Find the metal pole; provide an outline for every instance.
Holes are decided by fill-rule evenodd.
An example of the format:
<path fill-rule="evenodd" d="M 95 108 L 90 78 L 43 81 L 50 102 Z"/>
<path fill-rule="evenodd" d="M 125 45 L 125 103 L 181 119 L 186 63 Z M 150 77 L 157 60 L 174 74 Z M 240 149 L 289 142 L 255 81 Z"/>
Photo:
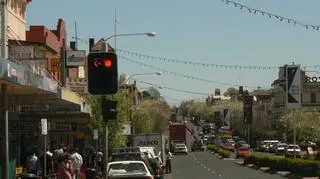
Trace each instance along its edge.
<path fill-rule="evenodd" d="M 103 162 L 104 166 L 103 179 L 107 179 L 108 177 L 108 172 L 107 170 L 108 166 L 107 168 L 108 162 L 108 122 L 105 122 L 104 125 L 104 141 L 105 139 L 104 144 L 104 160 Z"/>
<path fill-rule="evenodd" d="M 250 146 L 250 124 L 248 124 L 247 127 L 247 137 L 248 143 Z"/>
<path fill-rule="evenodd" d="M 115 52 L 117 48 L 117 39 L 116 41 L 117 35 L 117 9 L 115 9 L 115 17 L 114 32 L 114 48 Z"/>
<path fill-rule="evenodd" d="M 44 178 L 48 177 L 47 176 L 47 154 L 46 156 L 47 148 L 47 135 L 44 135 Z"/>
<path fill-rule="evenodd" d="M 3 179 L 9 179 L 9 146 L 8 127 L 8 103 L 7 88 L 8 88 L 7 84 L 2 84 L 1 87 L 1 99 L 2 103 L 1 108 L 1 115 L 2 121 L 4 125 L 2 126 L 4 138 L 5 143 L 3 147 L 4 147 L 3 153 L 4 155 L 4 160 L 2 168 L 3 174 Z"/>
<path fill-rule="evenodd" d="M 294 150 L 294 158 L 296 158 L 296 127 L 294 119 L 295 121 L 295 111 L 293 110 L 292 118 L 293 120 L 293 136 Z"/>
<path fill-rule="evenodd" d="M 9 179 L 9 146 L 8 125 L 8 97 L 7 93 L 8 89 L 8 85 L 6 84 L 2 84 L 1 87 L 1 104 L 2 102 L 1 109 L 1 121 L 3 125 L 1 126 L 2 128 L 2 135 L 4 136 L 4 140 L 3 151 L 2 151 L 4 156 L 2 160 L 2 171 L 3 173 L 2 178 L 5 179 Z M 7 35 L 7 0 L 2 0 L 1 3 L 1 57 L 5 59 L 7 59 L 8 55 L 7 48 L 7 44 L 8 40 Z"/>

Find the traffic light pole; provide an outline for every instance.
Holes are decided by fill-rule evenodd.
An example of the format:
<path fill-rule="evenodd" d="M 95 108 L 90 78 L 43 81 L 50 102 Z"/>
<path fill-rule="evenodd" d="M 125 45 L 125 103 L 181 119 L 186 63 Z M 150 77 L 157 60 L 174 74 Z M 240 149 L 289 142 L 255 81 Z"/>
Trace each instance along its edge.
<path fill-rule="evenodd" d="M 8 122 L 9 124 L 8 117 L 8 85 L 6 84 L 2 84 L 1 87 L 1 130 L 2 138 L 1 142 L 2 154 L 1 160 L 2 164 L 2 176 L 1 178 L 5 179 L 9 179 L 9 141 Z M 7 22 L 8 18 L 7 13 L 7 0 L 1 0 L 0 5 L 1 5 L 0 10 L 1 24 L 0 29 L 1 27 L 1 58 L 6 59 L 7 59 L 8 55 L 7 42 L 8 44 L 7 31 Z"/>
<path fill-rule="evenodd" d="M 106 119 L 104 122 L 104 153 L 103 157 L 104 155 L 104 159 L 103 166 L 104 166 L 103 179 L 107 179 L 108 177 L 108 172 L 107 170 L 108 166 L 107 168 L 108 162 L 108 131 L 109 133 L 108 128 L 108 123 Z"/>

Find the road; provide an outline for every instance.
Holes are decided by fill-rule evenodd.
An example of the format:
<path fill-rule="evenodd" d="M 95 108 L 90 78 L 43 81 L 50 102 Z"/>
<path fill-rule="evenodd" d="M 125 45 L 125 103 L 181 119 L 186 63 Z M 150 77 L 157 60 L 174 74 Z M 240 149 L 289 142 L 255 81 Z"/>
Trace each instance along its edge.
<path fill-rule="evenodd" d="M 234 161 L 222 160 L 217 158 L 213 155 L 207 152 L 191 152 L 187 155 L 175 155 L 172 161 L 172 174 L 167 175 L 164 179 L 216 179 L 214 178 L 221 179 L 281 179 L 281 177 L 277 175 L 268 174 L 261 171 L 237 165 Z"/>

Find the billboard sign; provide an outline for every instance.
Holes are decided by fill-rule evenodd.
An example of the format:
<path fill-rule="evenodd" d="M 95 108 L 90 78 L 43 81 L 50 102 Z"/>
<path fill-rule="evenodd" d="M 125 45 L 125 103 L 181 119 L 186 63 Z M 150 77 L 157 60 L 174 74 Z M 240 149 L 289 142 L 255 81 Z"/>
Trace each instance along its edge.
<path fill-rule="evenodd" d="M 86 64 L 86 51 L 84 50 L 79 50 L 77 51 L 67 51 L 66 66 L 67 67 L 72 67 L 85 66 Z"/>
<path fill-rule="evenodd" d="M 287 65 L 286 68 L 286 107 L 290 109 L 301 108 L 301 75 L 300 66 L 298 65 Z"/>

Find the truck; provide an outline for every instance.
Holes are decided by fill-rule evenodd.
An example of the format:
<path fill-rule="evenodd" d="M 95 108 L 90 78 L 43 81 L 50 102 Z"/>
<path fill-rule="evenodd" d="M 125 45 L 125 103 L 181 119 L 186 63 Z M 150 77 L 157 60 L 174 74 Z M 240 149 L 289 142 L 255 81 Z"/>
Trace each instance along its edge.
<path fill-rule="evenodd" d="M 159 133 L 153 133 L 151 134 L 136 134 L 131 136 L 132 138 L 132 142 L 134 147 L 153 147 L 155 150 L 155 154 L 156 156 L 161 158 L 162 161 L 164 161 L 165 157 L 165 139 L 163 135 Z"/>
<path fill-rule="evenodd" d="M 173 151 L 174 145 L 178 143 L 182 143 L 186 144 L 186 138 L 187 128 L 185 123 L 171 123 L 169 127 L 169 136 L 170 146 L 170 150 Z"/>

